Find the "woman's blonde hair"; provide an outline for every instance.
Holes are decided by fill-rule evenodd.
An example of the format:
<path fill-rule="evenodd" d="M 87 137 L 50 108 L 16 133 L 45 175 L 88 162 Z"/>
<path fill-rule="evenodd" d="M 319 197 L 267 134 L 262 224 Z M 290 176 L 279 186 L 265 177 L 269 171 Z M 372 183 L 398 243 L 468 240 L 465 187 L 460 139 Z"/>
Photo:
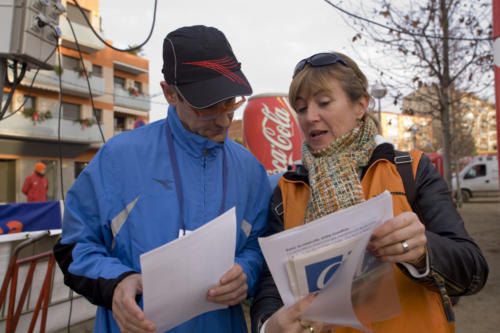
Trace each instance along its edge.
<path fill-rule="evenodd" d="M 339 62 L 329 65 L 314 67 L 307 63 L 304 68 L 296 74 L 291 83 L 289 89 L 289 100 L 292 107 L 295 107 L 295 103 L 297 99 L 299 92 L 305 93 L 305 96 L 309 96 L 316 91 L 326 89 L 329 85 L 329 81 L 333 78 L 339 82 L 352 103 L 358 101 L 362 96 L 367 96 L 371 102 L 371 97 L 368 91 L 368 82 L 366 77 L 353 60 L 344 54 L 336 52 L 330 52 L 344 60 L 349 65 L 346 66 Z M 378 120 L 367 110 L 363 118 L 368 117 L 373 119 L 379 128 Z"/>

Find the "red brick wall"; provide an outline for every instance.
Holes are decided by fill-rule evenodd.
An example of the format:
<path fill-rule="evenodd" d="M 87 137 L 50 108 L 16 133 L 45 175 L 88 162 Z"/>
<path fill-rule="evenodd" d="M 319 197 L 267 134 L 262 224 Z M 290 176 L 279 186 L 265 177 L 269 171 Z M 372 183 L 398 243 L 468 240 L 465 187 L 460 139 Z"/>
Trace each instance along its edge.
<path fill-rule="evenodd" d="M 241 119 L 237 120 L 233 120 L 228 132 L 229 139 L 230 138 L 234 140 L 236 139 L 241 140 L 242 138 L 243 133 L 242 132 L 242 120 Z"/>

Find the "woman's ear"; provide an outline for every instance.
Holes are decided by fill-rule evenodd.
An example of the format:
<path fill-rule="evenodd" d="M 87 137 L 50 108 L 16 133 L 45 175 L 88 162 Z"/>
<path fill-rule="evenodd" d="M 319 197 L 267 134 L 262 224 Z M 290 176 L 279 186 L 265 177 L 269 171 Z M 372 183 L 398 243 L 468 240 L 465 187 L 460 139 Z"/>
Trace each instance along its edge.
<path fill-rule="evenodd" d="M 360 97 L 356 104 L 357 108 L 356 109 L 356 118 L 359 120 L 361 120 L 367 111 L 368 106 L 369 104 L 370 98 L 368 95 L 364 95 Z"/>
<path fill-rule="evenodd" d="M 169 105 L 176 106 L 179 102 L 179 97 L 175 88 L 164 81 L 161 81 L 160 83 L 164 96 L 167 101 Z"/>

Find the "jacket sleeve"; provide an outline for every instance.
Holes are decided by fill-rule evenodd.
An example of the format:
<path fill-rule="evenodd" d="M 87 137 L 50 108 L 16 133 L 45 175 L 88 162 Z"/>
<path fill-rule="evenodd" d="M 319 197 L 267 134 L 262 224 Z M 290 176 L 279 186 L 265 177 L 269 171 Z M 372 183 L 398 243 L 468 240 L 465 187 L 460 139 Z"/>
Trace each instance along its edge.
<path fill-rule="evenodd" d="M 256 290 L 250 312 L 251 316 L 252 333 L 258 333 L 262 324 L 275 312 L 283 306 L 283 303 L 269 269 L 265 262 L 263 269 L 256 287 Z M 283 211 L 279 208 L 283 206 L 280 205 L 282 196 L 279 187 L 276 187 L 273 193 L 269 207 L 266 236 L 274 234 L 284 230 L 283 217 Z"/>
<path fill-rule="evenodd" d="M 118 258 L 111 255 L 113 240 L 110 224 L 110 217 L 113 213 L 110 207 L 116 207 L 113 203 L 113 196 L 107 187 L 114 182 L 112 173 L 115 169 L 107 155 L 107 147 L 103 146 L 92 162 L 85 169 L 68 192 L 66 198 L 62 230 L 62 237 L 55 246 L 54 253 L 57 261 L 63 273 L 65 284 L 78 293 L 84 296 L 93 304 L 106 307 L 111 309 L 113 293 L 116 286 L 121 280 L 136 271 L 126 265 Z"/>
<path fill-rule="evenodd" d="M 253 296 L 257 280 L 261 272 L 262 266 L 264 259 L 262 255 L 258 241 L 258 237 L 262 236 L 266 229 L 267 210 L 271 193 L 270 184 L 265 170 L 260 164 L 254 177 L 250 177 L 252 183 L 250 186 L 249 197 L 251 204 L 248 205 L 244 214 L 242 224 L 244 224 L 243 228 L 250 226 L 251 228 L 244 247 L 240 252 L 236 254 L 235 262 L 241 265 L 247 277 L 248 295 Z"/>
<path fill-rule="evenodd" d="M 22 192 L 26 195 L 28 195 L 28 193 L 31 183 L 31 178 L 29 175 L 24 181 L 22 188 Z"/>
<path fill-rule="evenodd" d="M 430 279 L 442 279 L 450 296 L 457 296 L 477 293 L 485 285 L 488 274 L 488 265 L 479 247 L 471 238 L 464 227 L 464 223 L 453 202 L 448 187 L 445 182 L 426 156 L 423 155 L 419 164 L 416 177 L 416 184 L 418 189 L 417 202 L 423 222 L 426 226 L 427 248 L 431 274 L 420 282 L 432 284 Z"/>

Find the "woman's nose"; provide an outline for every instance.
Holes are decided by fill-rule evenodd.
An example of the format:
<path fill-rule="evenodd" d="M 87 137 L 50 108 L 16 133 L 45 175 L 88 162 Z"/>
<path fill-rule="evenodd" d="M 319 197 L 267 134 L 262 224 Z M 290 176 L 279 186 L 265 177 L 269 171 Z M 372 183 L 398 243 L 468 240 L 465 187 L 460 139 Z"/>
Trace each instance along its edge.
<path fill-rule="evenodd" d="M 319 112 L 318 108 L 313 104 L 315 103 L 312 103 L 308 105 L 306 115 L 306 120 L 310 122 L 318 121 L 319 119 Z"/>

